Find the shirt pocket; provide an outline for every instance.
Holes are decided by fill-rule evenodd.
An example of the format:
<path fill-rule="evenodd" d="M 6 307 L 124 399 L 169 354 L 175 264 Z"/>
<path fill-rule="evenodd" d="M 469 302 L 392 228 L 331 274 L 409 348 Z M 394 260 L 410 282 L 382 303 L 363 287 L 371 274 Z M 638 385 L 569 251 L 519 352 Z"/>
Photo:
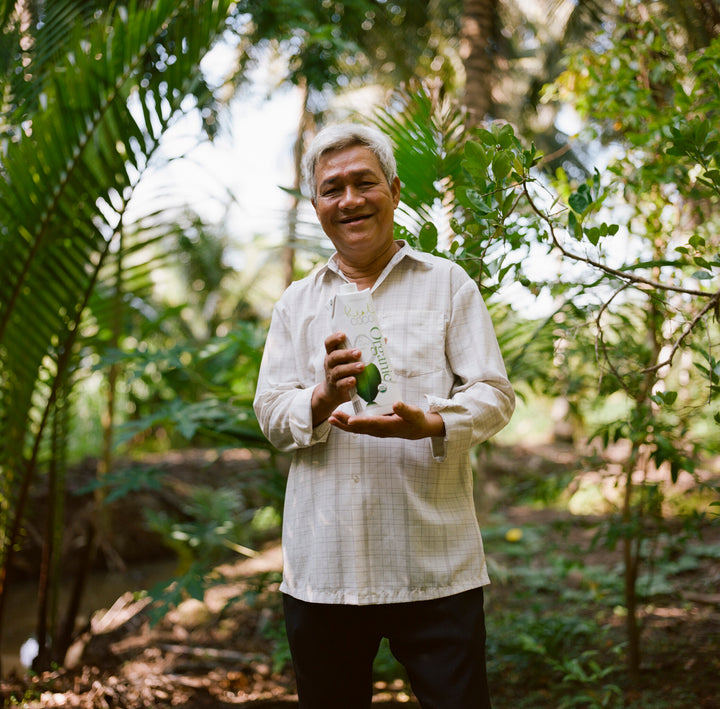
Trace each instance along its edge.
<path fill-rule="evenodd" d="M 445 319 L 442 311 L 413 310 L 402 311 L 382 315 L 380 319 L 382 331 L 387 343 L 388 352 L 394 373 L 401 377 L 415 377 L 429 374 L 445 369 Z"/>

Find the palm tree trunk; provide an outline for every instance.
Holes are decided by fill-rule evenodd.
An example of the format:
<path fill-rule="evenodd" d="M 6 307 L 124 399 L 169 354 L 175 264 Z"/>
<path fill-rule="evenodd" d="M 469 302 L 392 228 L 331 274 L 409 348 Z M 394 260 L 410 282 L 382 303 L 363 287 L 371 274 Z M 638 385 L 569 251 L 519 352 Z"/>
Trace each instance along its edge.
<path fill-rule="evenodd" d="M 461 56 L 465 65 L 466 80 L 464 101 L 472 123 L 478 123 L 492 112 L 492 86 L 495 73 L 495 38 L 497 34 L 497 13 L 499 0 L 464 0 L 461 36 Z"/>

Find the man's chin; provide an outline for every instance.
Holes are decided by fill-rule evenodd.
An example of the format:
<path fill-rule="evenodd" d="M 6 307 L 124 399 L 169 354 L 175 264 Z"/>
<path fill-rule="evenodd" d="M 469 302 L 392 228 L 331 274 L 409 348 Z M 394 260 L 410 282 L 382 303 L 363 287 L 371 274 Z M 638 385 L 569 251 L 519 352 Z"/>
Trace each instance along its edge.
<path fill-rule="evenodd" d="M 350 226 L 344 225 L 342 229 L 339 230 L 338 236 L 344 241 L 348 243 L 363 242 L 368 240 L 372 240 L 375 235 L 374 231 L 367 224 L 359 223 L 360 224 Z"/>

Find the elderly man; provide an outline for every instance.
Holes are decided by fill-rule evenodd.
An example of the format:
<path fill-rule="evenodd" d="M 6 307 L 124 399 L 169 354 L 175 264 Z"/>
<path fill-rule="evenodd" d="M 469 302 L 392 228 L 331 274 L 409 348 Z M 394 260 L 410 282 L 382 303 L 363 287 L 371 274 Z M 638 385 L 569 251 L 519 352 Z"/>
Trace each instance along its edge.
<path fill-rule="evenodd" d="M 283 532 L 284 572 L 282 586 L 286 624 L 301 706 L 313 709 L 368 709 L 372 693 L 372 664 L 382 638 L 388 638 L 391 650 L 406 669 L 413 691 L 425 709 L 476 709 L 490 707 L 486 676 L 483 586 L 490 582 L 473 501 L 469 449 L 504 428 L 514 410 L 514 398 L 487 310 L 474 282 L 453 262 L 417 251 L 393 236 L 393 220 L 401 189 L 391 145 L 381 132 L 361 125 L 343 124 L 324 128 L 310 145 L 304 160 L 304 175 L 319 222 L 337 251 L 324 266 L 289 287 L 275 306 L 259 376 L 254 408 L 265 435 L 279 450 L 294 452 L 286 493 Z M 345 333 L 332 330 L 330 303 L 339 286 L 349 282 L 370 289 L 401 395 L 388 416 L 356 416 L 349 401 L 357 376 L 364 367 L 359 350 L 345 347 Z"/>

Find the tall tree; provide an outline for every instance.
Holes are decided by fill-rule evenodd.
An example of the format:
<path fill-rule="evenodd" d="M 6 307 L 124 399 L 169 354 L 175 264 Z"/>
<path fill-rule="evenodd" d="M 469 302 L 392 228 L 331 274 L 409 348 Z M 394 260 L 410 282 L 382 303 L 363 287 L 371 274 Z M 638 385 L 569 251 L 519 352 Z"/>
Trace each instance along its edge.
<path fill-rule="evenodd" d="M 543 87 L 555 80 L 564 69 L 567 52 L 595 41 L 599 34 L 610 30 L 625 14 L 672 17 L 689 50 L 705 46 L 718 31 L 720 9 L 717 0 L 654 0 L 650 2 L 617 2 L 613 0 L 540 0 L 534 3 L 522 3 L 515 0 L 462 0 L 461 53 L 464 72 L 463 100 L 473 124 L 488 119 L 506 120 L 519 127 L 527 138 L 532 138 L 545 154 L 544 160 L 549 170 L 571 166 L 579 180 L 584 177 L 584 167 L 591 159 L 576 142 L 571 141 L 557 122 L 557 106 L 543 95 Z M 457 18 L 457 3 L 442 3 L 446 17 Z"/>
<path fill-rule="evenodd" d="M 499 30 L 499 0 L 464 0 L 463 5 L 461 54 L 465 70 L 464 102 L 472 122 L 477 123 L 491 115 L 493 107 L 492 88 L 499 73 L 497 65 L 500 56 L 497 50 Z"/>
<path fill-rule="evenodd" d="M 711 342 L 717 338 L 718 302 L 718 196 L 720 192 L 717 121 L 720 102 L 717 89 L 720 23 L 714 25 L 714 34 L 689 37 L 700 16 L 687 13 L 685 25 L 676 22 L 676 11 L 698 6 L 693 3 L 658 3 L 653 14 L 644 3 L 625 3 L 602 52 L 580 51 L 569 59 L 567 72 L 558 83 L 562 97 L 571 100 L 589 124 L 589 134 L 623 147 L 609 165 L 611 182 L 601 200 L 621 199 L 631 225 L 627 234 L 638 254 L 637 262 L 620 269 L 645 277 L 650 291 L 626 296 L 627 276 L 620 277 L 595 317 L 598 334 L 596 349 L 600 359 L 602 391 L 622 391 L 632 404 L 623 420 L 609 423 L 603 432 L 605 441 L 624 437 L 631 445 L 624 469 L 621 533 L 624 554 L 629 670 L 636 679 L 640 668 L 641 601 L 637 589 L 639 570 L 648 557 L 643 541 L 662 530 L 662 485 L 676 482 L 681 472 L 693 475 L 698 452 L 711 449 L 714 443 L 694 438 L 692 419 L 711 410 L 718 396 L 716 362 Z M 580 198 L 571 225 L 576 236 L 583 233 L 585 198 Z M 650 478 L 652 465 L 670 480 Z M 707 381 L 691 385 L 698 372 Z M 678 361 L 682 351 L 691 367 Z"/>

